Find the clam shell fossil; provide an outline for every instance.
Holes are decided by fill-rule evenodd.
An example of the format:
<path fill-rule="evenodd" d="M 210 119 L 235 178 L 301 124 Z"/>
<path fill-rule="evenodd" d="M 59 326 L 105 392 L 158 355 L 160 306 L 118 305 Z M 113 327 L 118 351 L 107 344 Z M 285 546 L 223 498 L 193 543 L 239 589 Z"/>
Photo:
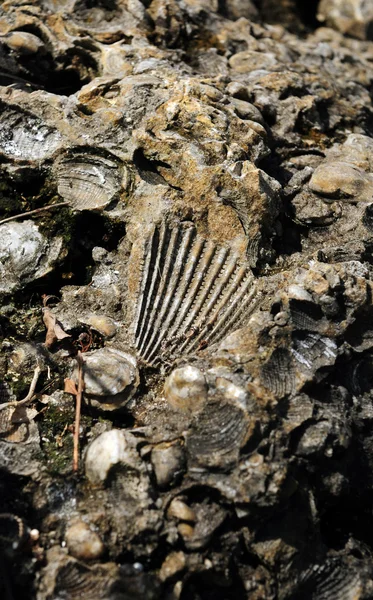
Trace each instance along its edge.
<path fill-rule="evenodd" d="M 193 412 L 201 408 L 207 400 L 207 393 L 208 389 L 206 379 L 201 370 L 191 365 L 185 365 L 185 366 L 174 369 L 165 381 L 164 392 L 167 401 L 175 408 L 185 411 Z"/>
<path fill-rule="evenodd" d="M 77 210 L 82 210 L 103 209 L 110 203 L 119 191 L 121 187 L 122 173 L 116 161 L 113 157 L 108 158 L 98 154 L 81 152 L 62 158 L 58 163 L 56 167 L 57 183 L 58 193 L 66 200 Z"/>
<path fill-rule="evenodd" d="M 0 109 L 2 121 L 2 126 L 0 132 L 0 152 L 8 158 L 22 160 L 30 160 L 39 161 L 52 155 L 61 143 L 61 136 L 57 130 L 50 127 L 38 117 L 26 111 L 22 111 L 17 107 L 0 102 Z"/>
<path fill-rule="evenodd" d="M 163 223 L 159 226 L 155 227 L 151 236 L 144 244 L 143 261 L 137 295 L 137 306 L 134 321 L 133 337 L 135 346 L 141 359 L 149 365 L 157 365 L 160 361 L 196 351 L 221 340 L 233 328 L 238 328 L 253 310 L 256 305 L 257 292 L 254 277 L 247 263 L 225 246 L 219 245 L 200 236 L 192 224 L 181 224 L 172 228 Z M 130 268 L 139 270 L 138 262 L 133 260 Z"/>
<path fill-rule="evenodd" d="M 229 469 L 238 459 L 240 450 L 248 440 L 252 432 L 252 424 L 246 412 L 236 403 L 219 398 L 215 398 L 208 401 L 202 410 L 194 415 L 191 427 L 186 436 L 186 445 L 189 463 L 192 467 L 201 468 L 210 468 Z"/>
<path fill-rule="evenodd" d="M 358 572 L 349 565 L 345 564 L 337 558 L 327 560 L 325 563 L 314 565 L 308 570 L 303 573 L 300 578 L 300 583 L 297 588 L 296 593 L 292 596 L 292 600 L 300 600 L 304 598 L 308 598 L 316 600 L 353 600 L 360 597 L 362 586 Z"/>
<path fill-rule="evenodd" d="M 135 392 L 139 383 L 139 378 L 136 359 L 131 354 L 123 352 L 114 348 L 105 347 L 100 349 L 85 353 L 83 368 L 85 388 L 85 395 L 94 406 L 101 409 L 109 411 L 117 409 L 125 405 Z M 78 373 L 76 367 L 72 375 L 73 380 L 77 383 L 78 379 Z"/>

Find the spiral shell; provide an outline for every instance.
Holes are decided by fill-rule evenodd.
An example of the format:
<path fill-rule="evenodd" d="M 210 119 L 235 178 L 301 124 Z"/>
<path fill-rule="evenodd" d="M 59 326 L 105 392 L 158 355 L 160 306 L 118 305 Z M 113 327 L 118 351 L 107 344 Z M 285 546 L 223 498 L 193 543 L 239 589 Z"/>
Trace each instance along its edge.
<path fill-rule="evenodd" d="M 194 226 L 189 224 L 170 228 L 164 224 L 155 228 L 149 240 L 145 243 L 141 278 L 138 286 L 136 315 L 134 321 L 134 343 L 142 360 L 150 365 L 156 365 L 162 360 L 196 351 L 221 340 L 233 328 L 238 328 L 250 314 L 256 305 L 256 284 L 249 266 L 228 248 L 206 240 L 197 234 Z M 140 266 L 134 261 L 130 267 L 138 272 Z"/>

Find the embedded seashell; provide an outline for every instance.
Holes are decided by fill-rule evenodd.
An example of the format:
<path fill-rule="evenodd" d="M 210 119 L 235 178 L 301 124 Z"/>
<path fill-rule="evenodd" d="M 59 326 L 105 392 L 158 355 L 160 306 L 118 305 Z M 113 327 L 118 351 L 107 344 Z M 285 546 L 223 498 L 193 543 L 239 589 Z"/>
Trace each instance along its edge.
<path fill-rule="evenodd" d="M 164 488 L 176 482 L 182 474 L 185 468 L 185 462 L 184 449 L 180 442 L 172 443 L 165 442 L 159 444 L 154 447 L 151 453 L 151 460 L 158 485 L 160 488 Z"/>
<path fill-rule="evenodd" d="M 215 531 L 222 523 L 226 517 L 227 513 L 225 509 L 217 503 L 213 502 L 206 496 L 202 502 L 194 502 L 189 506 L 177 497 L 172 500 L 167 512 L 167 517 L 183 521 L 178 524 L 178 531 L 182 538 L 186 548 L 189 550 L 195 550 L 203 548 L 207 546 L 212 538 Z"/>
<path fill-rule="evenodd" d="M 194 511 L 184 502 L 179 498 L 174 498 L 171 502 L 168 508 L 167 513 L 168 518 L 172 517 L 178 520 L 191 522 L 195 522 L 196 518 Z"/>
<path fill-rule="evenodd" d="M 103 433 L 94 440 L 88 447 L 85 459 L 85 468 L 86 476 L 93 485 L 103 485 L 107 479 L 112 468 L 118 465 L 124 465 L 134 470 L 139 470 L 141 467 L 141 460 L 134 447 L 130 435 L 121 430 L 114 429 Z"/>
<path fill-rule="evenodd" d="M 94 330 L 99 332 L 102 335 L 107 338 L 111 338 L 115 335 L 117 331 L 117 327 L 114 320 L 109 317 L 102 315 L 92 313 L 78 320 L 83 323 L 91 326 Z"/>
<path fill-rule="evenodd" d="M 26 408 L 25 406 L 15 407 L 9 406 L 0 411 L 0 441 L 16 444 L 31 444 L 35 442 L 37 443 L 40 441 L 38 427 L 34 420 L 33 420 L 38 412 L 34 409 Z"/>
<path fill-rule="evenodd" d="M 77 520 L 69 526 L 66 531 L 65 538 L 69 553 L 76 558 L 84 560 L 91 560 L 98 559 L 102 554 L 104 550 L 104 546 L 99 536 L 88 524 L 81 520 Z"/>
<path fill-rule="evenodd" d="M 84 354 L 83 374 L 84 380 L 84 395 L 89 396 L 89 400 L 95 407 L 110 411 L 120 408 L 125 405 L 135 392 L 139 383 L 139 376 L 137 368 L 137 361 L 131 354 L 120 351 L 113 348 L 104 347 Z M 72 377 L 77 384 L 78 372 L 76 367 L 73 373 Z"/>
<path fill-rule="evenodd" d="M 207 398 L 207 384 L 204 374 L 197 368 L 190 365 L 187 365 L 182 367 L 174 369 L 165 381 L 164 391 L 165 397 L 170 404 L 175 408 L 185 411 L 195 412 L 203 406 Z"/>
<path fill-rule="evenodd" d="M 137 307 L 134 322 L 134 343 L 142 360 L 153 366 L 160 361 L 201 349 L 224 338 L 232 328 L 238 328 L 250 315 L 256 304 L 256 287 L 254 278 L 247 263 L 231 252 L 230 248 L 218 245 L 197 235 L 194 226 L 181 225 L 172 229 L 163 224 L 154 229 L 152 236 L 144 245 L 142 276 L 138 284 Z M 138 261 L 134 260 L 130 267 L 136 271 L 132 277 L 136 280 L 139 269 Z"/>
<path fill-rule="evenodd" d="M 236 403 L 219 398 L 208 401 L 200 412 L 194 416 L 190 429 L 186 437 L 186 445 L 188 456 L 188 462 L 193 466 L 205 468 L 229 468 L 238 460 L 240 450 L 248 440 L 253 427 L 246 412 Z"/>
<path fill-rule="evenodd" d="M 130 61 L 128 60 L 127 53 L 124 48 L 116 46 L 103 46 L 101 54 L 101 62 L 103 69 L 103 75 L 116 75 L 121 74 L 122 77 L 131 73 L 133 68 Z"/>
<path fill-rule="evenodd" d="M 289 351 L 285 348 L 276 348 L 272 353 L 270 357 L 263 366 L 261 376 L 263 383 L 278 399 L 288 394 L 294 393 L 296 386 L 296 375 L 294 361 Z"/>
<path fill-rule="evenodd" d="M 172 552 L 167 556 L 162 565 L 160 569 L 159 576 L 161 581 L 166 581 L 174 577 L 178 573 L 184 569 L 186 565 L 186 558 L 184 552 L 178 551 L 180 552 Z"/>
<path fill-rule="evenodd" d="M 15 31 L 10 33 L 5 36 L 1 36 L 0 41 L 4 41 L 8 47 L 12 49 L 13 51 L 18 52 L 23 55 L 30 55 L 35 54 L 42 49 L 44 49 L 44 44 L 41 39 L 34 34 L 22 31 Z"/>
<path fill-rule="evenodd" d="M 344 562 L 339 557 L 326 560 L 323 564 L 317 564 L 313 565 L 306 571 L 301 574 L 299 584 L 296 589 L 295 594 L 291 596 L 294 600 L 306 598 L 314 598 L 318 600 L 353 600 L 361 597 L 362 585 L 359 574 L 356 569 Z"/>
<path fill-rule="evenodd" d="M 341 161 L 327 162 L 317 167 L 313 174 L 309 184 L 311 190 L 327 198 L 338 199 L 354 202 L 360 200 L 365 202 L 372 200 L 372 184 L 373 180 L 371 175 L 365 172 L 360 168 L 350 163 Z"/>
<path fill-rule="evenodd" d="M 69 600 L 81 600 L 82 598 L 100 600 L 107 600 L 111 595 L 110 591 L 120 580 L 120 575 L 117 567 L 114 563 L 100 564 L 96 564 L 92 567 L 66 554 L 66 550 L 54 546 L 47 552 L 46 561 L 46 566 L 42 575 L 43 581 L 41 592 L 38 596 L 42 600 L 46 600 L 49 598 L 69 598 Z"/>
<path fill-rule="evenodd" d="M 66 200 L 77 210 L 103 209 L 113 200 L 119 191 L 121 186 L 122 174 L 118 164 L 114 157 L 108 158 L 100 155 L 86 152 L 88 153 L 77 153 L 62 159 L 56 166 L 58 193 Z M 124 185 L 126 188 L 126 181 Z"/>
<path fill-rule="evenodd" d="M 61 136 L 57 130 L 47 125 L 38 117 L 28 112 L 4 103 L 0 101 L 0 108 L 2 123 L 0 133 L 0 153 L 11 159 L 28 160 L 39 161 L 51 156 L 61 143 Z"/>
<path fill-rule="evenodd" d="M 14 291 L 21 286 L 45 275 L 52 270 L 54 261 L 58 258 L 62 244 L 62 239 L 58 237 L 54 239 L 51 243 L 41 234 L 38 227 L 31 221 L 24 221 L 22 222 L 12 222 L 4 224 L 0 226 L 0 236 L 1 240 L 0 249 L 0 291 L 6 294 Z"/>

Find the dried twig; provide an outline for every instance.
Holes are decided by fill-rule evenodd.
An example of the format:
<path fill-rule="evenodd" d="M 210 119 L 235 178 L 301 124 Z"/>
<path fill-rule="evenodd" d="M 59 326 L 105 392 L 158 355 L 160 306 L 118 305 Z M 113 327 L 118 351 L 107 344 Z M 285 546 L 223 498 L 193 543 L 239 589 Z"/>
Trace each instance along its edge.
<path fill-rule="evenodd" d="M 70 205 L 69 204 L 68 202 L 61 202 L 59 203 L 53 204 L 42 207 L 29 211 L 15 215 L 12 216 L 4 219 L 0 221 L 0 225 L 1 225 L 8 222 L 32 215 L 37 214 L 50 209 L 58 207 Z"/>
<path fill-rule="evenodd" d="M 35 389 L 38 381 L 39 376 L 41 372 L 41 368 L 37 365 L 34 370 L 34 373 L 27 396 L 23 400 L 17 401 L 12 401 L 4 403 L 0 405 L 0 410 L 10 407 L 18 407 L 26 404 L 30 402 L 33 398 L 35 393 Z"/>
<path fill-rule="evenodd" d="M 78 351 L 76 358 L 78 365 L 78 384 L 76 398 L 76 410 L 75 414 L 74 435 L 73 462 L 73 471 L 77 472 L 79 464 L 79 440 L 80 420 L 81 410 L 82 396 L 84 384 L 83 379 L 83 359 L 82 355 L 80 351 Z"/>

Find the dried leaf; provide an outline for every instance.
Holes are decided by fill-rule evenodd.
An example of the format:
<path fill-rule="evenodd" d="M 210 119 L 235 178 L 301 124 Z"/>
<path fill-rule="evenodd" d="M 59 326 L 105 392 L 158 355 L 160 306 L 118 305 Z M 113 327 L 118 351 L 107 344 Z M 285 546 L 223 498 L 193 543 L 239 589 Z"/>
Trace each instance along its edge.
<path fill-rule="evenodd" d="M 41 310 L 43 310 L 43 320 L 45 325 L 47 329 L 45 344 L 47 348 L 51 348 L 56 342 L 66 338 L 72 337 L 66 333 L 58 322 L 56 317 L 48 307 L 46 307 Z"/>
<path fill-rule="evenodd" d="M 78 393 L 78 389 L 77 391 L 76 385 L 74 381 L 68 378 L 67 377 L 64 381 L 64 390 L 65 392 L 76 396 Z"/>

